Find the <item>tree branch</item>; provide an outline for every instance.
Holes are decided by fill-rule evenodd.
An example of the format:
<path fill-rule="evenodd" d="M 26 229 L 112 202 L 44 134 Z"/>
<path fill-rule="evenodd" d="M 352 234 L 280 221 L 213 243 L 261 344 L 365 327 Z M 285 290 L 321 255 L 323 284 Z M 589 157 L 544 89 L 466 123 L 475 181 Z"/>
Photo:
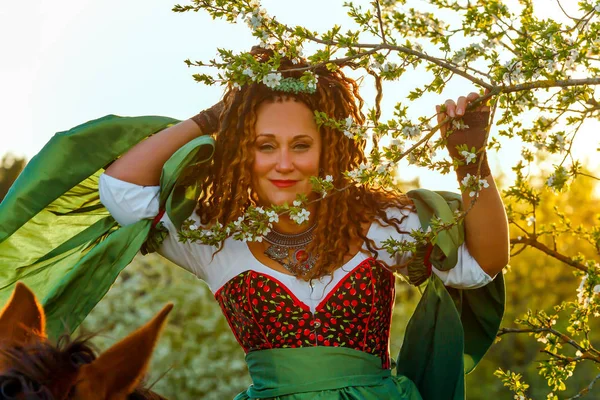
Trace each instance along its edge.
<path fill-rule="evenodd" d="M 519 239 L 511 239 L 510 242 L 512 244 L 517 244 L 521 243 L 535 248 L 560 261 L 584 272 L 588 272 L 588 267 L 571 259 L 568 257 L 558 252 L 551 249 L 542 243 L 538 241 L 536 237 L 527 237 Z"/>

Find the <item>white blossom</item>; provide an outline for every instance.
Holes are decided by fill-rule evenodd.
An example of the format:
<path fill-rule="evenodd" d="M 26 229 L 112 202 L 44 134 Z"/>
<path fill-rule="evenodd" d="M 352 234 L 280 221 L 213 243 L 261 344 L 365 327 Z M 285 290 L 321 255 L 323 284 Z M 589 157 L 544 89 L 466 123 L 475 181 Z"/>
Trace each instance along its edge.
<path fill-rule="evenodd" d="M 249 26 L 254 30 L 255 30 L 260 27 L 260 26 L 262 22 L 262 18 L 261 16 L 257 14 L 253 14 L 252 16 L 247 18 L 246 21 Z"/>
<path fill-rule="evenodd" d="M 462 119 L 455 119 L 452 121 L 452 125 L 453 129 L 458 130 L 468 129 L 469 127 L 467 124 L 466 125 Z"/>
<path fill-rule="evenodd" d="M 268 218 L 270 223 L 275 223 L 279 222 L 279 215 L 274 211 L 267 211 L 266 214 Z"/>
<path fill-rule="evenodd" d="M 299 207 L 302 205 L 302 202 L 298 200 L 294 200 L 293 203 L 294 206 Z"/>
<path fill-rule="evenodd" d="M 193 224 L 189 226 L 189 230 L 197 230 L 198 228 L 198 226 L 194 224 Z"/>
<path fill-rule="evenodd" d="M 397 68 L 397 64 L 392 62 L 389 62 L 385 64 L 382 69 L 382 72 L 387 72 L 396 68 Z"/>
<path fill-rule="evenodd" d="M 522 65 L 521 61 L 509 61 L 503 66 L 509 70 L 503 75 L 503 79 L 505 83 L 511 84 L 520 82 L 520 81 L 524 80 L 525 76 L 522 72 Z"/>
<path fill-rule="evenodd" d="M 463 179 L 461 182 L 462 186 L 468 186 L 470 179 L 471 181 L 472 175 L 469 173 L 467 173 L 467 174 Z"/>
<path fill-rule="evenodd" d="M 268 87 L 273 88 L 277 87 L 280 83 L 282 77 L 281 73 L 277 72 L 278 73 L 271 73 L 267 75 L 263 78 L 263 83 Z"/>
<path fill-rule="evenodd" d="M 244 218 L 245 217 L 241 216 L 235 221 L 234 222 L 234 227 L 235 225 L 238 229 L 240 227 L 244 220 Z"/>
<path fill-rule="evenodd" d="M 585 296 L 585 292 L 584 288 L 586 280 L 587 280 L 588 276 L 586 273 L 582 278 L 582 279 L 579 286 L 577 290 L 577 294 L 579 304 L 583 303 Z"/>
<path fill-rule="evenodd" d="M 325 178 L 325 181 L 328 182 L 333 182 L 333 177 L 331 175 L 327 175 Z"/>
<path fill-rule="evenodd" d="M 350 116 L 345 119 L 345 123 L 346 129 L 350 129 L 351 125 L 352 127 L 353 122 L 353 118 Z"/>
<path fill-rule="evenodd" d="M 350 116 L 345 119 L 345 126 L 344 135 L 349 138 L 351 139 L 355 136 L 354 135 L 351 129 L 353 124 L 353 118 Z"/>
<path fill-rule="evenodd" d="M 304 209 L 302 209 L 299 213 L 291 216 L 291 219 L 295 221 L 297 224 L 301 224 L 306 221 L 308 221 L 310 213 L 308 210 Z"/>
<path fill-rule="evenodd" d="M 402 151 L 404 143 L 403 141 L 397 138 L 393 138 L 395 139 L 392 139 L 391 144 L 392 146 L 396 146 L 400 152 L 401 151 Z"/>
<path fill-rule="evenodd" d="M 452 62 L 459 64 L 463 62 L 465 60 L 466 56 L 466 50 L 464 49 L 462 49 L 455 53 L 455 54 L 452 59 Z"/>
<path fill-rule="evenodd" d="M 536 218 L 533 216 L 531 216 L 526 219 L 528 227 L 529 226 L 530 226 L 534 223 L 536 222 Z"/>
<path fill-rule="evenodd" d="M 402 132 L 407 138 L 412 139 L 418 138 L 421 134 L 419 127 L 415 126 L 405 126 L 402 130 Z"/>
<path fill-rule="evenodd" d="M 560 133 L 556 133 L 555 136 L 556 140 L 556 144 L 559 150 L 562 152 L 566 151 L 566 144 L 564 135 Z"/>
<path fill-rule="evenodd" d="M 461 154 L 464 158 L 465 156 L 465 161 L 467 165 L 471 163 L 471 162 L 475 162 L 476 156 L 477 158 L 476 154 L 468 151 L 462 151 Z"/>
<path fill-rule="evenodd" d="M 596 285 L 595 287 L 594 285 L 593 292 L 597 294 L 600 293 L 600 285 Z"/>
<path fill-rule="evenodd" d="M 418 162 L 417 156 L 414 151 L 408 154 L 408 163 L 411 165 L 416 164 L 417 160 Z"/>
<path fill-rule="evenodd" d="M 245 69 L 244 69 L 242 73 L 245 75 L 250 76 L 248 77 L 253 78 L 255 75 L 254 71 L 250 68 L 249 67 Z"/>
<path fill-rule="evenodd" d="M 381 70 L 382 68 L 381 64 L 379 62 L 375 61 L 369 65 L 372 67 L 370 68 L 377 69 Z"/>

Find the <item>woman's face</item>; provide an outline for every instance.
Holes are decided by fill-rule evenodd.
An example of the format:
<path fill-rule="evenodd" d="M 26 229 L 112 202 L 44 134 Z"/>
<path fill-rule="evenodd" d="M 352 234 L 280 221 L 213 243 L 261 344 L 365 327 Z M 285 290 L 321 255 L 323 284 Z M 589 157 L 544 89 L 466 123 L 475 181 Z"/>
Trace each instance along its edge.
<path fill-rule="evenodd" d="M 319 162 L 321 150 L 321 138 L 312 111 L 303 103 L 287 99 L 282 102 L 263 102 L 258 108 L 255 128 L 256 134 L 256 140 L 254 146 L 254 162 L 252 171 L 253 187 L 257 194 L 261 205 L 265 206 L 291 204 L 299 193 L 309 196 L 312 192 L 312 186 L 309 181 L 310 176 L 319 176 Z"/>

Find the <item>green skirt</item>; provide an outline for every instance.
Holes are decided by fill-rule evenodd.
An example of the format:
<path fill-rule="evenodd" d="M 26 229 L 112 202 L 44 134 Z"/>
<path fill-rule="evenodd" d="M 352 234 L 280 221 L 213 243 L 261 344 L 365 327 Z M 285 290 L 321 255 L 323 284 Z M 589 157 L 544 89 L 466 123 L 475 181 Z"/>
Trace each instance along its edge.
<path fill-rule="evenodd" d="M 247 390 L 237 395 L 234 400 L 259 399 L 304 400 L 310 399 L 327 400 L 341 399 L 348 400 L 358 399 L 365 400 L 395 399 L 400 400 L 423 400 L 417 388 L 411 380 L 404 376 L 393 376 L 390 369 L 382 369 L 380 357 L 353 349 L 336 347 L 318 346 L 314 347 L 269 349 L 250 352 L 245 356 L 253 383 Z"/>

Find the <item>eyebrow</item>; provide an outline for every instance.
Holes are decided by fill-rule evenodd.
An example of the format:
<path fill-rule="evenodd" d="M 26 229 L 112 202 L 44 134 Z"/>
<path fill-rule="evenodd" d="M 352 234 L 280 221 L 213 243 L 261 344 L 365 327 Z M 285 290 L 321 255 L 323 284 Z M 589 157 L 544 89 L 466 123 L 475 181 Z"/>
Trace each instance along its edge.
<path fill-rule="evenodd" d="M 295 135 L 292 139 L 294 140 L 299 138 L 303 138 L 305 137 L 310 139 L 314 139 L 309 135 L 305 134 L 298 134 L 300 135 Z M 260 136 L 265 136 L 270 138 L 274 138 L 275 136 L 274 134 L 262 133 L 258 135 L 257 134 L 257 138 L 262 137 Z"/>

